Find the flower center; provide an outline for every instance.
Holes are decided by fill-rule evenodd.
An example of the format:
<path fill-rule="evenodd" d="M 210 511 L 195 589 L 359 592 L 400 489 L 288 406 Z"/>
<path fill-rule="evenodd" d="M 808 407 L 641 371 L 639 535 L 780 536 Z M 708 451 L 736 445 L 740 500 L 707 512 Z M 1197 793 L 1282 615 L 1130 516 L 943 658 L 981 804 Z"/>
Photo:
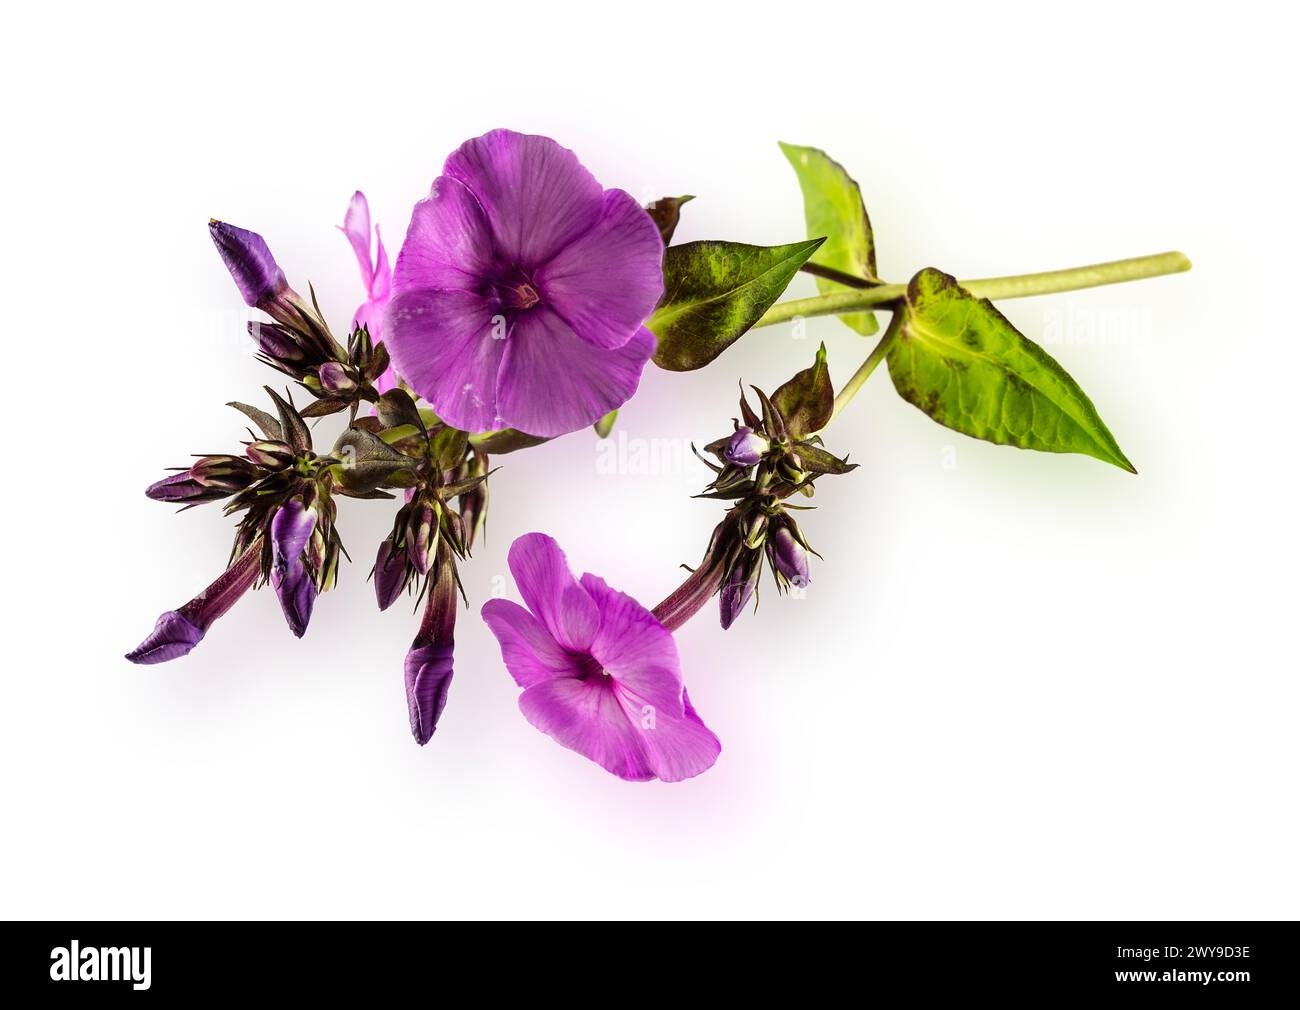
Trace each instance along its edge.
<path fill-rule="evenodd" d="M 597 676 L 610 677 L 610 674 L 603 667 L 600 662 L 590 655 L 580 657 L 579 664 L 581 670 L 580 679 L 587 680 Z"/>
<path fill-rule="evenodd" d="M 540 297 L 535 288 L 529 282 L 523 282 L 508 290 L 507 303 L 509 307 L 522 310 L 529 309 L 540 301 Z"/>
<path fill-rule="evenodd" d="M 493 281 L 493 286 L 503 308 L 513 311 L 527 311 L 541 302 L 541 295 L 537 286 L 530 276 L 520 267 L 511 267 Z"/>

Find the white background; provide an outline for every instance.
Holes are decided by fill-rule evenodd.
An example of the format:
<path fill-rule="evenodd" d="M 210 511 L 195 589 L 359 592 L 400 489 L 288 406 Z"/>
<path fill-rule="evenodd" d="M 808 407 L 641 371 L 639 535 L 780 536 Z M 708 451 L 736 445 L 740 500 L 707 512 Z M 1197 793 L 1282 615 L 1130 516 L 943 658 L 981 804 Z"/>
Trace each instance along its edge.
<path fill-rule="evenodd" d="M 49 7 L 10 12 L 3 63 L 7 386 L 3 700 L 0 704 L 0 911 L 7 917 L 481 916 L 1294 917 L 1297 913 L 1296 417 L 1294 28 L 1275 4 L 1199 12 L 1195 5 L 687 5 L 417 4 L 368 3 L 271 12 L 269 5 Z M 459 142 L 498 125 L 550 135 L 576 150 L 599 179 L 643 197 L 694 192 L 678 236 L 782 243 L 803 237 L 799 190 L 776 140 L 823 146 L 860 180 L 874 223 L 883 275 L 901 281 L 926 264 L 969 278 L 1181 249 L 1196 263 L 1189 275 L 1001 306 L 1080 380 L 1142 475 L 1084 459 L 979 444 L 937 426 L 895 396 L 883 368 L 829 434 L 862 468 L 823 483 L 804 528 L 824 555 L 806 600 L 770 593 L 725 636 L 710 608 L 677 636 L 694 702 L 725 745 L 715 769 L 686 784 L 625 784 L 551 742 L 524 722 L 494 641 L 477 616 L 518 533 L 547 530 L 586 568 L 653 606 L 699 556 L 720 507 L 688 498 L 707 474 L 691 460 L 644 473 L 645 439 L 708 440 L 727 430 L 738 378 L 774 387 L 827 343 L 838 384 L 871 346 L 833 319 L 755 332 L 702 373 L 648 373 L 619 422 L 626 466 L 603 474 L 589 432 L 499 462 L 487 542 L 464 572 L 473 607 L 460 618 L 456 681 L 437 737 L 423 750 L 409 739 L 400 667 L 416 619 L 402 605 L 378 615 L 365 577 L 391 507 L 345 501 L 339 523 L 355 558 L 299 643 L 287 633 L 270 592 L 248 596 L 186 660 L 136 668 L 120 656 L 223 566 L 231 527 L 212 506 L 179 515 L 140 494 L 166 467 L 237 444 L 243 424 L 225 400 L 253 400 L 271 375 L 250 356 L 242 305 L 205 232 L 210 215 L 261 231 L 298 287 L 311 278 L 339 330 L 362 295 L 350 249 L 334 227 L 360 186 L 396 254 L 412 206 Z"/>

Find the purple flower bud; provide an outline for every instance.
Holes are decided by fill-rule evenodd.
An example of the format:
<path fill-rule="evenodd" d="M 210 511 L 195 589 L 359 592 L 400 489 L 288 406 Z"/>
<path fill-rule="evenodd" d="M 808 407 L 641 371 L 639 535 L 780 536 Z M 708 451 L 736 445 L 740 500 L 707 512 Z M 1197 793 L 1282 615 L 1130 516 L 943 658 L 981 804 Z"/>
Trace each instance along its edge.
<path fill-rule="evenodd" d="M 743 555 L 735 562 L 725 578 L 720 593 L 720 621 L 723 629 L 727 630 L 744 609 L 756 589 L 761 570 L 762 551 L 746 549 Z"/>
<path fill-rule="evenodd" d="M 783 526 L 769 537 L 771 560 L 777 571 L 796 587 L 804 587 L 810 584 L 808 552 L 794 537 L 789 527 Z"/>
<path fill-rule="evenodd" d="M 404 668 L 409 717 L 412 733 L 417 743 L 424 746 L 431 737 L 445 705 L 453 673 L 454 644 L 431 644 L 414 647 L 407 654 Z"/>
<path fill-rule="evenodd" d="M 739 427 L 731 437 L 723 451 L 724 458 L 734 465 L 747 467 L 757 464 L 769 448 L 769 440 L 749 427 Z"/>
<path fill-rule="evenodd" d="M 204 631 L 194 625 L 178 611 L 167 611 L 158 618 L 153 632 L 138 646 L 124 657 L 133 663 L 148 665 L 165 662 L 188 654 L 204 637 Z"/>
<path fill-rule="evenodd" d="M 346 396 L 355 392 L 359 386 L 344 365 L 336 361 L 328 361 L 320 366 L 318 374 L 321 387 L 324 392 L 337 396 Z"/>
<path fill-rule="evenodd" d="M 425 503 L 414 508 L 409 519 L 406 537 L 406 543 L 412 565 L 422 574 L 427 574 L 437 538 L 439 517 L 432 505 Z"/>
<path fill-rule="evenodd" d="M 272 300 L 287 288 L 287 281 L 261 235 L 213 219 L 209 223 L 210 234 L 225 264 L 247 304 L 253 306 Z"/>
<path fill-rule="evenodd" d="M 271 522 L 272 560 L 270 582 L 277 595 L 287 622 L 294 635 L 302 638 L 310 619 L 317 591 L 312 575 L 304 561 L 303 554 L 307 547 L 316 523 L 316 514 L 297 499 L 291 499 L 276 512 Z"/>
<path fill-rule="evenodd" d="M 386 610 L 399 597 L 406 585 L 406 560 L 404 551 L 393 551 L 391 539 L 386 539 L 379 546 L 374 569 L 374 577 L 377 602 L 381 611 Z"/>
<path fill-rule="evenodd" d="M 248 332 L 257 345 L 259 351 L 267 358 L 281 367 L 290 367 L 302 364 L 307 360 L 307 354 L 302 345 L 302 338 L 287 327 L 254 319 L 248 323 Z"/>
<path fill-rule="evenodd" d="M 245 451 L 248 458 L 254 463 L 272 470 L 280 470 L 291 466 L 295 461 L 295 454 L 292 449 L 287 443 L 276 440 L 261 440 L 249 443 Z"/>
<path fill-rule="evenodd" d="M 225 494 L 233 494 L 249 486 L 258 476 L 257 468 L 246 458 L 228 455 L 203 456 L 190 469 L 190 475 L 206 488 Z"/>
<path fill-rule="evenodd" d="M 146 496 L 156 501 L 192 504 L 221 499 L 228 496 L 228 492 L 207 487 L 193 476 L 190 470 L 172 475 L 156 482 L 148 487 L 145 492 Z"/>
<path fill-rule="evenodd" d="M 201 641 L 210 625 L 226 613 L 253 585 L 260 570 L 262 541 L 260 536 L 254 538 L 233 563 L 210 585 L 178 610 L 166 612 L 159 617 L 152 633 L 135 649 L 126 655 L 127 660 L 139 664 L 153 664 L 168 661 L 187 654 Z"/>
<path fill-rule="evenodd" d="M 418 633 L 405 659 L 404 672 L 408 711 L 412 733 L 417 743 L 423 746 L 431 738 L 445 705 L 453 673 L 454 631 L 457 602 L 454 562 L 445 557 L 439 560 L 437 574 L 428 587 L 425 612 Z"/>

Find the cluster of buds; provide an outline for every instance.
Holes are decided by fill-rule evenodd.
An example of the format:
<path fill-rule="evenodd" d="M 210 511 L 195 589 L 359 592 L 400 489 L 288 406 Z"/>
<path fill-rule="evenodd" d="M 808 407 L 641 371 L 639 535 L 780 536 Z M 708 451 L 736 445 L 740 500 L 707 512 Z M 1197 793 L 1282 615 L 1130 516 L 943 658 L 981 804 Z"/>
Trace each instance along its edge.
<path fill-rule="evenodd" d="M 186 654 L 200 641 L 208 626 L 259 580 L 273 587 L 290 630 L 300 638 L 306 631 L 317 595 L 334 585 L 342 545 L 334 524 L 334 492 L 351 493 L 336 485 L 341 461 L 314 453 L 307 423 L 291 402 L 267 388 L 278 416 L 245 404 L 232 403 L 256 425 L 242 455 L 203 455 L 191 466 L 146 488 L 147 497 L 187 508 L 210 501 L 227 499 L 225 515 L 242 514 L 227 571 L 208 589 L 180 609 L 163 615 L 153 633 L 127 658 L 140 663 L 158 663 Z"/>
<path fill-rule="evenodd" d="M 470 436 L 420 409 L 399 383 L 382 394 L 377 390 L 390 359 L 364 322 L 356 325 L 345 349 L 334 339 L 312 294 L 309 303 L 291 289 L 262 237 L 214 220 L 209 233 L 246 302 L 273 320 L 249 324 L 261 361 L 294 379 L 315 398 L 304 410 L 267 387 L 276 413 L 232 402 L 252 423 L 242 454 L 209 454 L 147 488 L 149 498 L 188 507 L 224 499 L 226 515 L 240 515 L 230 562 L 220 577 L 190 602 L 161 616 L 151 634 L 126 657 L 136 663 L 160 663 L 185 655 L 201 641 L 210 626 L 253 587 L 271 585 L 291 631 L 300 638 L 307 629 L 318 595 L 333 587 L 344 550 L 335 527 L 335 496 L 390 499 L 405 494 L 389 536 L 381 544 L 372 574 L 381 611 L 407 590 L 424 602 L 424 615 L 405 662 L 406 692 L 412 732 L 421 745 L 430 739 L 444 705 L 452 675 L 455 619 L 461 585 L 456 563 L 466 558 L 487 517 L 488 452 L 506 452 L 542 441 L 507 429 L 472 446 Z M 350 408 L 349 424 L 326 456 L 315 453 L 306 420 Z M 357 417 L 361 402 L 374 403 L 374 412 Z"/>
<path fill-rule="evenodd" d="M 397 512 L 390 535 L 380 544 L 372 572 L 379 609 L 387 609 L 406 590 L 425 600 L 424 615 L 404 665 L 411 733 L 420 745 L 429 741 L 444 706 L 453 673 L 454 630 L 458 591 L 463 596 L 456 562 L 465 560 L 486 517 L 488 456 L 471 446 L 468 434 L 422 413 L 409 395 L 399 386 L 379 396 L 374 417 L 356 419 L 339 443 L 358 450 L 364 467 L 379 461 L 396 466 L 383 475 L 388 487 L 404 486 L 407 501 Z"/>
<path fill-rule="evenodd" d="M 294 379 L 316 399 L 301 412 L 303 417 L 320 417 L 350 408 L 355 412 L 360 402 L 374 402 L 378 396 L 374 383 L 390 365 L 386 349 L 372 340 L 367 325 L 355 326 L 345 349 L 333 335 L 323 318 L 312 287 L 309 302 L 291 288 L 261 235 L 213 219 L 208 231 L 247 304 L 266 313 L 274 321 L 253 320 L 247 325 L 261 361 Z"/>
<path fill-rule="evenodd" d="M 769 396 L 754 387 L 760 410 L 754 410 L 743 391 L 739 401 L 741 417 L 733 419 L 734 432 L 704 447 L 718 462 L 699 456 L 716 476 L 699 497 L 733 501 L 727 515 L 715 529 L 701 565 L 683 587 L 656 610 L 656 615 L 670 627 L 677 625 L 715 593 L 719 595 L 721 627 L 728 628 L 754 596 L 766 561 L 780 593 L 810 585 L 809 555 L 816 555 L 792 513 L 805 507 L 787 502 L 793 496 L 813 497 L 815 480 L 826 474 L 845 474 L 857 466 L 826 451 L 817 432 L 831 420 L 834 399 L 822 346 L 812 366 L 800 372 Z"/>

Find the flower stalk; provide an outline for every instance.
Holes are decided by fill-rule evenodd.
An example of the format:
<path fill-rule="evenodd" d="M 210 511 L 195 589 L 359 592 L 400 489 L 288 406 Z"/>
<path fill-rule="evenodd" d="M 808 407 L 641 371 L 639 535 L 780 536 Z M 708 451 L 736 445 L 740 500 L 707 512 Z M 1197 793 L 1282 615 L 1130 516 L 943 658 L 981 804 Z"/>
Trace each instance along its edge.
<path fill-rule="evenodd" d="M 961 286 L 977 297 L 992 299 L 1022 298 L 1127 282 L 1183 272 L 1191 269 L 1190 259 L 1176 251 L 1061 270 L 961 281 Z M 899 304 L 906 292 L 907 284 L 874 284 L 863 289 L 834 292 L 815 297 L 785 301 L 774 305 L 754 324 L 754 328 L 779 324 L 793 319 L 842 314 L 873 309 L 888 309 Z M 826 277 L 826 272 L 818 270 L 818 275 Z"/>

